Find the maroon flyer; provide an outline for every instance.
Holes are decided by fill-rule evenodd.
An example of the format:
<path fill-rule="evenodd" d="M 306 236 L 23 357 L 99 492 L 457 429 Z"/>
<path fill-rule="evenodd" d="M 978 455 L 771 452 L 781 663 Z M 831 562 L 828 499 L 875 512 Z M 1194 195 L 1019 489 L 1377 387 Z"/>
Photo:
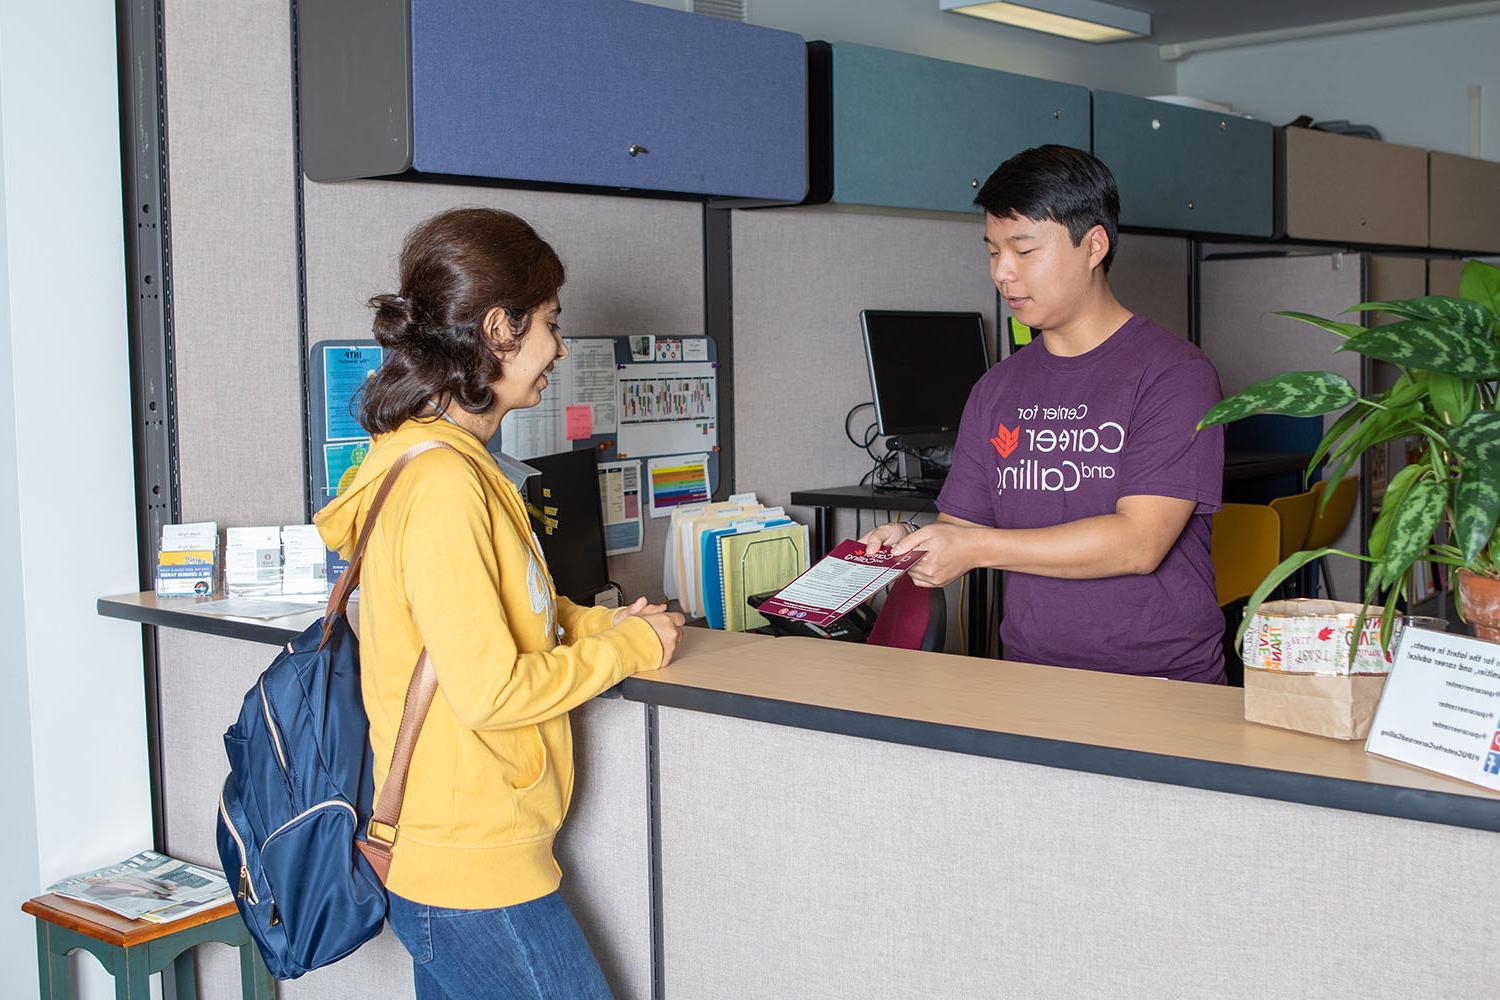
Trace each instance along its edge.
<path fill-rule="evenodd" d="M 757 610 L 763 614 L 771 614 L 825 626 L 835 621 L 905 573 L 926 554 L 919 549 L 897 557 L 890 549 L 883 549 L 871 556 L 866 556 L 864 543 L 851 539 L 843 542 L 820 561 L 771 598 L 762 603 Z"/>

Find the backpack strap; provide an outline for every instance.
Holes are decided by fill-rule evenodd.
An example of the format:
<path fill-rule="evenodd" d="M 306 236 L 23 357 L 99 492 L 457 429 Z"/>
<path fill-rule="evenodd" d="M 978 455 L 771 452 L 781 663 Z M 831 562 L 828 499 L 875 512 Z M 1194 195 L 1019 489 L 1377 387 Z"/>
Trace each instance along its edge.
<path fill-rule="evenodd" d="M 437 678 L 425 646 L 419 653 L 407 691 L 389 770 L 362 840 L 356 837 L 355 846 L 370 864 L 383 885 L 388 875 L 408 773 L 417 738 L 437 689 Z M 389 469 L 372 502 L 360 532 L 350 564 L 335 586 L 325 610 L 323 645 L 331 638 L 334 615 L 346 613 L 350 596 L 357 583 L 366 547 L 379 514 L 392 487 L 405 467 L 417 456 L 438 448 L 455 449 L 441 441 L 429 440 L 413 446 L 403 453 Z M 390 828 L 389 839 L 376 833 L 375 824 Z"/>

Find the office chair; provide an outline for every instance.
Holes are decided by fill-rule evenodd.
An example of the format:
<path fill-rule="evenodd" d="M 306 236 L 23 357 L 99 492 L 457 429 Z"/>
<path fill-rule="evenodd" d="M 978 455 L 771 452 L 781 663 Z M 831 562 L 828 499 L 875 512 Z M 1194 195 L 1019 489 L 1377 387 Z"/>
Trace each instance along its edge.
<path fill-rule="evenodd" d="M 1310 529 L 1315 517 L 1319 491 L 1315 488 L 1298 494 L 1274 498 L 1268 505 L 1276 512 L 1280 520 L 1280 534 L 1278 563 L 1293 554 L 1306 548 Z M 1300 575 L 1294 575 L 1281 589 L 1283 593 L 1290 586 L 1297 596 L 1301 596 Z"/>
<path fill-rule="evenodd" d="M 943 651 L 945 644 L 947 620 L 946 598 L 943 588 L 920 588 L 903 574 L 890 587 L 884 603 L 866 642 L 875 645 L 925 651 Z"/>
<path fill-rule="evenodd" d="M 1316 504 L 1314 517 L 1304 547 L 1311 550 L 1334 544 L 1343 533 L 1352 516 L 1357 495 L 1358 477 L 1350 474 L 1335 485 L 1326 505 L 1319 513 Z M 1330 599 L 1336 600 L 1331 577 L 1328 571 L 1326 556 L 1318 560 L 1319 572 Z M 1321 505 L 1323 492 L 1329 487 L 1324 480 L 1314 484 L 1313 490 Z"/>
<path fill-rule="evenodd" d="M 1249 597 L 1265 577 L 1280 562 L 1281 526 L 1277 512 L 1267 505 L 1224 503 L 1212 519 L 1211 538 L 1211 558 L 1214 565 L 1217 604 L 1224 610 L 1226 623 L 1223 644 L 1227 682 L 1232 686 L 1243 686 L 1243 662 L 1234 640 Z"/>

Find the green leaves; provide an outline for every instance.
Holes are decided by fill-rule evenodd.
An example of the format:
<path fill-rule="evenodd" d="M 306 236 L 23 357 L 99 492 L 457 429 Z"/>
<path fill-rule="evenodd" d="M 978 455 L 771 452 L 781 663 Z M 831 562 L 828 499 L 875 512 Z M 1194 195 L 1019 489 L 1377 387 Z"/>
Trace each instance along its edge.
<path fill-rule="evenodd" d="M 1500 348 L 1489 335 L 1493 319 L 1488 319 L 1482 328 L 1470 325 L 1460 326 L 1446 320 L 1424 319 L 1409 319 L 1404 321 L 1369 329 L 1348 339 L 1338 350 L 1355 352 L 1407 368 L 1421 369 L 1471 380 L 1488 380 L 1500 378 Z M 1480 308 L 1480 316 L 1489 317 L 1488 311 Z"/>
<path fill-rule="evenodd" d="M 1198 429 L 1230 422 L 1258 413 L 1274 413 L 1298 416 L 1313 416 L 1346 406 L 1359 396 L 1348 380 L 1334 373 L 1314 371 L 1285 373 L 1259 382 L 1215 405 L 1198 424 Z"/>
<path fill-rule="evenodd" d="M 1414 483 L 1400 504 L 1380 566 L 1384 587 L 1394 586 L 1404 575 L 1430 542 L 1442 515 L 1446 498 L 1445 486 L 1432 478 L 1422 478 Z"/>
<path fill-rule="evenodd" d="M 1500 270 L 1492 265 L 1471 259 L 1465 263 L 1460 280 L 1460 294 L 1462 298 L 1486 306 L 1495 316 L 1500 316 Z"/>
<path fill-rule="evenodd" d="M 1500 412 L 1480 411 L 1472 414 L 1450 436 L 1450 443 L 1457 454 L 1460 478 L 1455 494 L 1455 541 L 1463 553 L 1466 563 L 1474 564 L 1488 543 L 1500 518 Z"/>
<path fill-rule="evenodd" d="M 1471 404 L 1470 383 L 1453 376 L 1433 373 L 1429 378 L 1429 392 L 1433 407 L 1444 424 L 1451 425 L 1462 423 L 1468 416 Z"/>
<path fill-rule="evenodd" d="M 1237 631 L 1236 646 L 1241 645 L 1249 622 L 1259 608 L 1277 587 L 1305 565 L 1327 555 L 1337 555 L 1365 562 L 1372 562 L 1372 559 L 1332 547 L 1293 553 L 1274 568 L 1250 596 L 1243 619 Z"/>
<path fill-rule="evenodd" d="M 1417 462 L 1403 467 L 1390 481 L 1382 499 L 1380 511 L 1372 527 L 1367 543 L 1369 554 L 1376 560 L 1383 559 L 1395 519 L 1395 513 L 1399 510 L 1406 495 L 1419 476 L 1428 471 L 1428 467 Z"/>
<path fill-rule="evenodd" d="M 1415 320 L 1429 320 L 1455 327 L 1488 331 L 1496 318 L 1484 304 L 1466 299 L 1443 296 L 1427 296 L 1402 300 L 1366 302 L 1352 307 L 1348 312 L 1371 311 L 1387 312 Z"/>
<path fill-rule="evenodd" d="M 1353 352 L 1400 369 L 1393 387 L 1362 399 L 1347 379 L 1330 372 L 1293 372 L 1262 381 L 1212 407 L 1199 424 L 1200 429 L 1261 413 L 1307 416 L 1343 410 L 1318 445 L 1307 468 L 1309 480 L 1321 467 L 1328 483 L 1338 483 L 1371 450 L 1408 438 L 1401 450 L 1416 457 L 1392 476 L 1366 544 L 1373 567 L 1364 599 L 1367 606 L 1378 598 L 1392 606 L 1400 605 L 1413 563 L 1424 560 L 1493 573 L 1500 564 L 1500 422 L 1496 383 L 1500 383 L 1500 268 L 1470 260 L 1463 269 L 1459 297 L 1435 296 L 1361 303 L 1348 311 L 1394 317 L 1397 321 L 1374 327 L 1292 311 L 1279 314 L 1342 337 L 1336 352 Z M 1254 599 L 1255 604 L 1314 555 L 1299 552 L 1274 570 Z M 1436 543 L 1434 533 L 1446 515 L 1453 529 L 1452 538 Z"/>
<path fill-rule="evenodd" d="M 1453 449 L 1461 456 L 1463 463 L 1493 467 L 1500 466 L 1500 411 L 1479 411 L 1472 414 L 1448 436 Z"/>
<path fill-rule="evenodd" d="M 1313 325 L 1344 338 L 1348 338 L 1363 332 L 1366 328 L 1359 324 L 1326 319 L 1312 314 L 1294 311 L 1281 311 L 1276 314 Z"/>
<path fill-rule="evenodd" d="M 1500 478 L 1493 467 L 1486 469 L 1470 467 L 1464 470 L 1455 494 L 1455 541 L 1463 553 L 1466 564 L 1474 564 L 1489 541 L 1500 517 Z"/>

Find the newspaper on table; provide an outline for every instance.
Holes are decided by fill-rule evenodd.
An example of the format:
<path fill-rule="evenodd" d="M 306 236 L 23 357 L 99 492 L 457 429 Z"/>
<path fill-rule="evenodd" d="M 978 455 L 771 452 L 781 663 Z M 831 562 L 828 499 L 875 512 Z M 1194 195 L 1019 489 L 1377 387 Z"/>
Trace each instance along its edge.
<path fill-rule="evenodd" d="M 230 887 L 221 872 L 174 859 L 153 851 L 144 851 L 116 865 L 101 868 L 62 880 L 48 888 L 49 892 L 104 908 L 127 918 L 157 923 L 166 923 L 218 906 L 232 898 Z"/>

